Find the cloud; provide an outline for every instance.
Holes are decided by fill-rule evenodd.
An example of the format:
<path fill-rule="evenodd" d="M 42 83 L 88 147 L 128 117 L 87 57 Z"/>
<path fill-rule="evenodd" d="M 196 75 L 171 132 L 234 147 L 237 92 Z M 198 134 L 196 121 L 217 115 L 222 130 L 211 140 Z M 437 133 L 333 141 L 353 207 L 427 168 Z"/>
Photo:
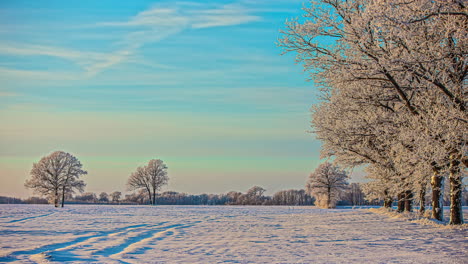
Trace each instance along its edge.
<path fill-rule="evenodd" d="M 182 2 L 176 2 L 170 4 L 156 5 L 149 9 L 143 11 L 126 21 L 102 22 L 94 25 L 98 27 L 118 27 L 129 28 L 133 30 L 125 36 L 120 43 L 124 48 L 127 53 L 132 54 L 138 49 L 144 45 L 160 41 L 170 36 L 178 34 L 185 30 L 238 25 L 258 21 L 261 17 L 253 15 L 250 10 L 236 4 L 211 6 L 194 3 Z"/>
<path fill-rule="evenodd" d="M 2 68 L 0 74 L 11 73 L 11 76 L 44 79 L 74 79 L 86 77 L 90 78 L 115 65 L 131 61 L 136 62 L 135 56 L 140 48 L 148 44 L 158 42 L 170 36 L 178 34 L 185 30 L 232 26 L 258 21 L 262 18 L 254 15 L 252 10 L 237 4 L 220 5 L 216 4 L 203 4 L 192 2 L 171 2 L 164 4 L 160 4 L 143 11 L 124 21 L 112 21 L 96 23 L 93 28 L 107 27 L 124 28 L 131 31 L 121 36 L 121 40 L 113 44 L 115 51 L 107 52 L 87 52 L 59 47 L 16 43 L 0 44 L 0 54 L 24 56 L 48 56 L 61 58 L 72 62 L 81 68 L 82 72 L 56 74 L 43 71 L 28 71 Z"/>
<path fill-rule="evenodd" d="M 261 17 L 251 14 L 251 10 L 243 7 L 239 5 L 232 4 L 230 5 L 225 5 L 219 8 L 210 9 L 197 11 L 197 15 L 194 16 L 194 23 L 192 24 L 192 28 L 204 28 L 224 26 L 230 26 L 244 24 L 261 20 Z"/>
<path fill-rule="evenodd" d="M 158 5 L 139 13 L 128 21 L 114 22 L 107 22 L 97 23 L 96 26 L 125 27 L 142 27 L 162 29 L 163 28 L 202 28 L 226 26 L 231 26 L 253 22 L 261 20 L 261 17 L 251 14 L 252 10 L 245 8 L 240 5 L 233 4 L 210 7 L 203 5 L 179 2 L 173 3 L 169 6 Z"/>

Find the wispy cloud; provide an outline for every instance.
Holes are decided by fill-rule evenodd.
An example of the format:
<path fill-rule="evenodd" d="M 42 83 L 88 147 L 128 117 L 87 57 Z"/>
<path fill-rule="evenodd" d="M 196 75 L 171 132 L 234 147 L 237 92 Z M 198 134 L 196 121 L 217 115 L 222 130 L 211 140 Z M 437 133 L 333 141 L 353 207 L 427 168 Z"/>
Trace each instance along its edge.
<path fill-rule="evenodd" d="M 167 28 L 202 28 L 228 26 L 243 24 L 261 20 L 260 16 L 252 14 L 252 10 L 237 4 L 232 4 L 209 7 L 205 5 L 182 2 L 177 2 L 170 5 L 157 5 L 147 10 L 141 12 L 128 21 L 114 22 L 106 22 L 98 23 L 97 26 L 110 26 L 117 27 L 121 26 L 130 27 Z"/>
<path fill-rule="evenodd" d="M 103 22 L 95 24 L 98 27 L 121 27 L 133 29 L 126 35 L 120 43 L 124 46 L 122 52 L 128 55 L 121 59 L 126 59 L 130 54 L 134 54 L 138 49 L 147 44 L 158 42 L 170 36 L 180 33 L 185 30 L 238 25 L 257 21 L 262 18 L 252 14 L 252 11 L 237 4 L 209 6 L 202 4 L 186 2 L 176 2 L 168 4 L 157 5 L 143 11 L 126 21 Z"/>
<path fill-rule="evenodd" d="M 91 27 L 98 28 L 108 27 L 125 29 L 126 33 L 121 36 L 120 40 L 112 44 L 116 49 L 110 52 L 90 52 L 51 46 L 16 43 L 6 43 L 0 44 L 0 54 L 23 56 L 45 56 L 56 57 L 67 60 L 80 67 L 83 71 L 59 75 L 64 79 L 90 78 L 111 67 L 131 61 L 135 64 L 138 50 L 145 45 L 158 42 L 170 36 L 181 33 L 185 30 L 238 25 L 258 21 L 261 17 L 254 15 L 252 10 L 246 8 L 239 4 L 218 5 L 214 4 L 203 4 L 191 2 L 172 2 L 164 4 L 158 4 L 138 13 L 134 16 L 122 21 L 97 22 Z M 4 73 L 12 73 L 12 76 L 37 77 L 41 79 L 51 79 L 50 73 L 45 71 L 28 71 L 2 68 L 0 71 Z"/>

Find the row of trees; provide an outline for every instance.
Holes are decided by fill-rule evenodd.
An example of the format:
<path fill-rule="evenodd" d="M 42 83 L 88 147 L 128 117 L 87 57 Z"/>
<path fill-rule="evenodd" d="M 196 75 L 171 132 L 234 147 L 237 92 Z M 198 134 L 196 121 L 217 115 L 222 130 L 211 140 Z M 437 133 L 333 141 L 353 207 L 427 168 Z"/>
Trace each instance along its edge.
<path fill-rule="evenodd" d="M 432 192 L 432 217 L 443 221 L 442 195 L 445 178 L 450 186 L 450 224 L 463 224 L 462 199 L 462 182 L 468 163 L 468 124 L 467 101 L 468 15 L 465 1 L 453 0 L 415 0 L 411 1 L 389 0 L 313 0 L 310 8 L 305 8 L 305 19 L 289 21 L 278 44 L 287 52 L 296 52 L 298 61 L 302 63 L 322 92 L 322 102 L 312 108 L 312 122 L 315 134 L 323 142 L 322 157 L 334 157 L 334 162 L 345 167 L 365 166 L 371 182 L 366 185 L 365 191 L 370 199 L 376 198 L 383 199 L 385 206 L 390 207 L 395 198 L 398 202 L 398 211 L 411 211 L 413 198 L 417 196 L 420 202 L 420 213 L 425 211 L 425 199 L 429 185 Z"/>
<path fill-rule="evenodd" d="M 165 205 L 240 205 L 245 204 L 235 199 L 235 197 L 239 197 L 242 193 L 233 191 L 226 194 L 206 194 L 194 195 L 168 191 L 156 194 L 156 204 Z M 82 204 L 149 204 L 148 194 L 141 192 L 137 192 L 125 195 L 113 196 L 113 194 L 122 194 L 117 191 L 110 194 L 103 192 L 98 195 L 94 193 L 87 192 L 74 196 L 68 195 L 66 198 L 67 203 Z M 263 205 L 292 205 L 296 206 L 305 205 L 317 205 L 313 196 L 307 195 L 307 190 L 285 190 L 276 192 L 273 196 L 266 196 Z M 341 197 L 336 205 L 346 206 L 377 205 L 382 205 L 382 201 L 377 199 L 368 201 L 359 183 L 351 183 L 347 189 L 340 195 Z M 0 204 L 49 204 L 48 199 L 33 196 L 25 199 L 10 197 L 0 196 Z M 464 192 L 462 205 L 468 205 L 468 192 Z M 450 205 L 450 195 L 445 195 L 444 200 L 444 205 Z M 425 197 L 430 197 L 432 193 L 427 193 Z"/>
<path fill-rule="evenodd" d="M 306 193 L 305 190 L 288 190 L 280 191 L 271 196 L 265 196 L 264 194 L 266 190 L 259 186 L 254 186 L 245 193 L 234 191 L 229 192 L 225 194 L 204 194 L 196 195 L 181 193 L 170 191 L 161 193 L 156 195 L 156 204 L 165 205 L 293 205 L 297 206 L 304 205 L 313 205 L 313 198 Z M 146 204 L 150 203 L 144 190 L 127 196 L 126 200 L 142 204 Z"/>
<path fill-rule="evenodd" d="M 120 191 L 116 191 L 109 194 L 105 192 L 101 192 L 98 196 L 94 193 L 89 192 L 78 195 L 74 197 L 70 197 L 66 200 L 77 202 L 99 203 L 120 203 L 122 194 Z"/>
<path fill-rule="evenodd" d="M 25 199 L 16 198 L 12 197 L 0 196 L 0 204 L 48 204 L 49 202 L 47 199 L 39 197 L 29 197 Z"/>

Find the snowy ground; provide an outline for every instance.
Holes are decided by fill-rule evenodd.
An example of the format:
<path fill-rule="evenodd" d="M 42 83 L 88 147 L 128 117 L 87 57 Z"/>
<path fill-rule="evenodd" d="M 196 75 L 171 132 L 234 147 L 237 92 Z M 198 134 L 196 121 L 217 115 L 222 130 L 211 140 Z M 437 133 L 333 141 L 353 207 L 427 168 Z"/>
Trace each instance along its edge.
<path fill-rule="evenodd" d="M 48 205 L 0 205 L 0 262 L 35 263 L 49 262 L 98 263 L 468 263 L 468 231 L 464 230 L 450 229 L 418 224 L 402 219 L 391 218 L 365 210 L 322 210 L 311 207 L 282 207 L 180 206 L 107 206 L 69 205 L 62 209 L 56 209 Z"/>

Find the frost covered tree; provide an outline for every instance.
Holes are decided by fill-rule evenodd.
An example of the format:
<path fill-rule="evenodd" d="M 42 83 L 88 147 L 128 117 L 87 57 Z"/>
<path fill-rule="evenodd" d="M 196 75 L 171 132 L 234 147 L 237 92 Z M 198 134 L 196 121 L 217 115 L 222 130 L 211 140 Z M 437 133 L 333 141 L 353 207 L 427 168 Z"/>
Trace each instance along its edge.
<path fill-rule="evenodd" d="M 441 175 L 449 172 L 449 183 L 451 187 L 451 224 L 463 224 L 461 205 L 462 166 L 467 167 L 467 138 L 468 130 L 466 79 L 468 71 L 466 61 L 468 42 L 468 17 L 464 1 L 422 0 L 409 1 L 389 0 L 319 0 L 311 2 L 312 8 L 305 8 L 305 19 L 289 21 L 279 44 L 288 52 L 297 52 L 297 62 L 303 62 L 312 79 L 320 85 L 325 93 L 325 105 L 319 113 L 314 113 L 314 126 L 322 129 L 326 155 L 338 156 L 337 161 L 348 166 L 359 164 L 369 164 L 392 173 L 385 173 L 379 181 L 389 185 L 387 189 L 391 196 L 399 196 L 406 208 L 410 209 L 413 193 L 422 191 L 422 187 L 431 180 L 432 188 L 436 191 L 442 187 Z M 441 218 L 438 196 L 433 195 L 434 218 Z M 325 136 L 327 129 L 335 133 Z M 346 137 L 337 137 L 341 133 Z"/>
<path fill-rule="evenodd" d="M 246 196 L 249 204 L 255 205 L 256 204 L 261 204 L 263 201 L 263 194 L 264 194 L 266 190 L 263 188 L 259 186 L 253 186 L 247 191 Z"/>
<path fill-rule="evenodd" d="M 112 200 L 112 202 L 119 202 L 121 197 L 122 193 L 118 191 L 114 191 L 116 192 L 112 192 L 110 195 L 110 196 Z"/>
<path fill-rule="evenodd" d="M 285 190 L 276 192 L 273 196 L 271 200 L 271 204 L 276 205 L 311 205 L 313 201 L 312 197 L 305 192 L 305 190 L 300 189 L 302 190 Z"/>
<path fill-rule="evenodd" d="M 147 166 L 138 167 L 136 171 L 132 173 L 129 179 L 127 184 L 130 190 L 134 190 L 141 189 L 147 192 L 150 204 L 155 205 L 156 196 L 156 192 L 164 185 L 168 183 L 167 167 L 162 160 L 158 159 L 151 159 Z"/>
<path fill-rule="evenodd" d="M 102 202 L 106 203 L 109 202 L 109 195 L 105 192 L 101 192 L 99 195 L 99 201 Z"/>
<path fill-rule="evenodd" d="M 82 192 L 86 184 L 78 178 L 88 173 L 82 169 L 82 165 L 78 159 L 71 154 L 61 151 L 56 151 L 49 155 L 42 158 L 38 163 L 34 163 L 31 172 L 31 178 L 25 182 L 25 186 L 28 188 L 34 189 L 35 192 L 49 197 L 53 200 L 55 207 L 59 207 L 60 194 L 61 196 L 61 205 L 63 208 L 66 194 L 70 194 L 77 190 Z"/>
<path fill-rule="evenodd" d="M 310 175 L 308 181 L 306 185 L 306 189 L 311 195 L 315 197 L 316 201 L 316 205 L 322 208 L 334 208 L 339 199 L 341 194 L 346 190 L 348 186 L 348 181 L 347 183 L 348 176 L 345 171 L 341 170 L 338 166 L 335 166 L 328 162 L 319 165 L 317 169 L 312 173 Z"/>
<path fill-rule="evenodd" d="M 74 200 L 75 199 L 77 201 L 92 203 L 94 203 L 98 201 L 98 199 L 95 193 L 89 192 L 87 192 L 80 195 L 75 196 Z"/>

